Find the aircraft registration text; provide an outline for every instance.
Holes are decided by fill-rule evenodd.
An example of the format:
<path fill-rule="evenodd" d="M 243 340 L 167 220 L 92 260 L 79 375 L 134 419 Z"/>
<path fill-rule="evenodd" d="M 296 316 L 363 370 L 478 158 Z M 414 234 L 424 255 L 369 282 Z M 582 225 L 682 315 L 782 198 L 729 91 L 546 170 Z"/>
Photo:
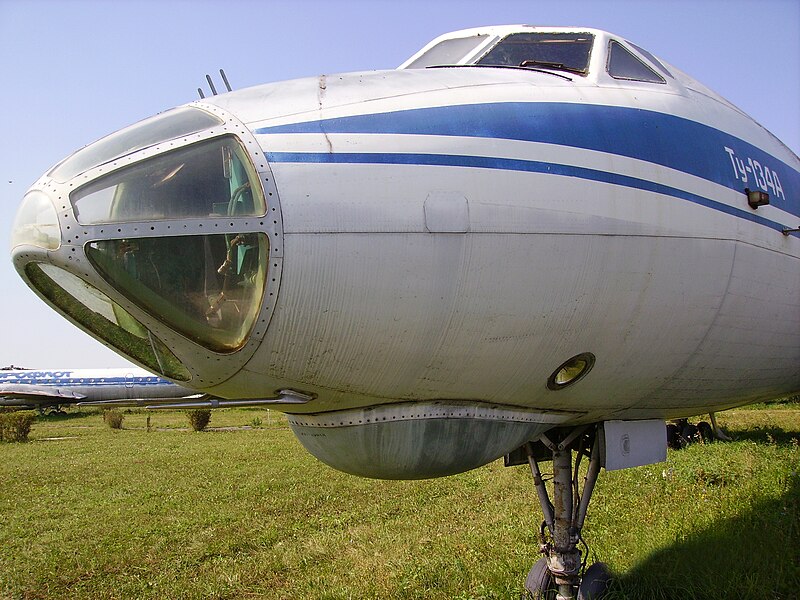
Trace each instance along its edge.
<path fill-rule="evenodd" d="M 748 183 L 751 175 L 754 182 L 761 190 L 766 192 L 770 191 L 778 198 L 786 199 L 777 172 L 772 170 L 765 165 L 761 165 L 757 160 L 750 158 L 743 159 L 736 156 L 734 150 L 726 146 L 725 150 L 730 157 L 735 177 L 744 183 Z"/>

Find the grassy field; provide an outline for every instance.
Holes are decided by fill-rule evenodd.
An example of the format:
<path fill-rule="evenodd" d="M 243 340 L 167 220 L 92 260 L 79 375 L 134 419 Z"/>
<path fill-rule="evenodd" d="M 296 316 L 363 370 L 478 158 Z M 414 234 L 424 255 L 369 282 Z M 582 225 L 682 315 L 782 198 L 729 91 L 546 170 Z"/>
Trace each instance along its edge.
<path fill-rule="evenodd" d="M 500 462 L 455 477 L 415 482 L 372 481 L 338 473 L 315 460 L 297 443 L 282 416 L 259 409 L 215 411 L 209 432 L 192 433 L 182 412 L 158 412 L 151 415 L 151 432 L 146 431 L 147 412 L 126 413 L 123 431 L 110 430 L 97 412 L 83 411 L 37 420 L 27 444 L 0 444 L 0 595 L 1 599 L 66 598 L 326 598 L 519 599 L 526 573 L 538 556 L 536 534 L 541 517 L 529 472 L 523 467 L 505 469 Z M 606 561 L 618 577 L 612 597 L 644 599 L 797 598 L 800 579 L 800 405 L 791 404 L 727 411 L 718 417 L 737 440 L 670 451 L 667 463 L 601 475 L 583 533 L 594 559 Z"/>

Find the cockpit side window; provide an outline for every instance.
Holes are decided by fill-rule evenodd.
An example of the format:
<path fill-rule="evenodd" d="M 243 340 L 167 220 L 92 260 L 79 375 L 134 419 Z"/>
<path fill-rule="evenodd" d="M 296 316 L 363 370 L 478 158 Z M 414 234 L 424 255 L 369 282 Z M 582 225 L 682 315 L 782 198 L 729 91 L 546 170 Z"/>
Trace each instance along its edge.
<path fill-rule="evenodd" d="M 617 41 L 612 40 L 609 45 L 609 54 L 607 68 L 609 75 L 615 79 L 619 79 L 653 83 L 665 84 L 666 80 L 629 51 Z"/>
<path fill-rule="evenodd" d="M 562 70 L 584 75 L 588 73 L 589 62 L 594 36 L 588 33 L 560 33 L 530 32 L 510 34 L 493 47 L 477 64 L 488 66 L 507 66 L 540 68 Z"/>
<path fill-rule="evenodd" d="M 75 191 L 70 196 L 78 221 L 83 224 L 135 222 L 165 219 L 202 218 L 218 216 L 245 216 L 265 214 L 264 198 L 257 175 L 247 154 L 234 137 L 226 136 L 191 145 L 178 150 L 160 155 L 107 175 Z"/>
<path fill-rule="evenodd" d="M 62 183 L 93 167 L 157 143 L 187 135 L 220 124 L 220 119 L 199 109 L 188 107 L 183 107 L 168 111 L 112 134 L 76 152 L 57 165 L 50 171 L 49 176 Z"/>
<path fill-rule="evenodd" d="M 467 56 L 479 46 L 489 36 L 485 34 L 480 34 L 468 37 L 448 39 L 441 42 L 433 46 L 418 58 L 406 66 L 407 69 L 412 69 L 425 68 L 431 66 L 454 65 L 459 64 L 462 59 Z"/>
<path fill-rule="evenodd" d="M 639 52 L 643 56 L 649 60 L 652 64 L 654 66 L 663 74 L 670 78 L 674 78 L 671 72 L 665 67 L 663 63 L 654 56 L 651 53 L 637 45 L 630 42 L 628 42 L 630 46 Z"/>

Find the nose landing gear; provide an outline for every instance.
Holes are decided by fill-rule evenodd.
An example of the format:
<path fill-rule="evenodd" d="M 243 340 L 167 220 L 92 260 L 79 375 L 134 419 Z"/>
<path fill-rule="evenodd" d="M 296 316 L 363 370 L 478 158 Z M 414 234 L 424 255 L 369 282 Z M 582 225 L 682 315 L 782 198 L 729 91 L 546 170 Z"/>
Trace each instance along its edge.
<path fill-rule="evenodd" d="M 596 563 L 586 568 L 586 558 L 578 547 L 580 542 L 588 550 L 581 534 L 589 503 L 601 466 L 597 426 L 585 426 L 567 430 L 559 430 L 540 437 L 536 442 L 526 444 L 524 448 L 545 519 L 540 528 L 540 550 L 544 556 L 531 569 L 526 580 L 527 596 L 534 600 L 601 600 L 611 579 L 609 571 L 603 563 Z M 552 460 L 552 502 L 549 495 L 539 465 L 542 460 Z M 584 456 L 589 462 L 582 488 L 579 484 L 580 465 Z M 573 450 L 575 455 L 574 469 L 572 458 Z"/>

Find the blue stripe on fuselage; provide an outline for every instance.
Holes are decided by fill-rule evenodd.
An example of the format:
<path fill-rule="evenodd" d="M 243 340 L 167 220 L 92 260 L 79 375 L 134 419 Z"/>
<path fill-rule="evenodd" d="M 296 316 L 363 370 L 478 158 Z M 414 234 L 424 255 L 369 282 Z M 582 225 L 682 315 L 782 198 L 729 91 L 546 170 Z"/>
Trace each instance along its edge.
<path fill-rule="evenodd" d="M 285 133 L 368 133 L 436 135 L 492 138 L 547 143 L 580 148 L 629 157 L 661 165 L 699 177 L 742 192 L 745 188 L 758 189 L 752 174 L 748 174 L 748 183 L 737 179 L 730 155 L 724 148 L 730 148 L 742 161 L 750 158 L 777 173 L 785 198 L 779 197 L 770 191 L 770 204 L 797 216 L 800 212 L 795 192 L 800 188 L 800 174 L 788 165 L 749 143 L 707 125 L 672 115 L 641 109 L 587 104 L 511 102 L 424 108 L 345 117 L 260 128 L 254 131 L 258 134 Z M 739 211 L 737 215 L 750 213 Z"/>
<path fill-rule="evenodd" d="M 672 187 L 646 180 L 614 173 L 581 167 L 526 160 L 454 155 L 391 153 L 301 153 L 266 153 L 267 159 L 275 162 L 361 164 L 402 164 L 471 167 L 532 172 L 568 176 L 635 188 L 680 198 L 781 231 L 785 226 L 755 214 L 694 194 Z"/>

